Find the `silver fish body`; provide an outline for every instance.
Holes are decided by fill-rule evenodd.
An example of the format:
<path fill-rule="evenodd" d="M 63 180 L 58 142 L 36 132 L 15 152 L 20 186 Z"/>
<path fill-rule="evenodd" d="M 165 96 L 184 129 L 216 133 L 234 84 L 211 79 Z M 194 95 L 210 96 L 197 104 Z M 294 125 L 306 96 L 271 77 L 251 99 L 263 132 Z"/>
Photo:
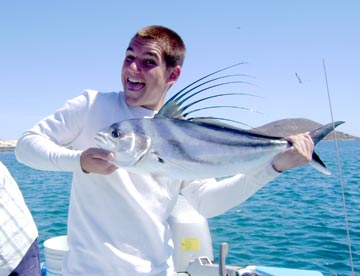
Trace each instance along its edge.
<path fill-rule="evenodd" d="M 276 155 L 292 144 L 279 137 L 271 137 L 254 132 L 231 127 L 203 122 L 194 122 L 181 119 L 158 118 L 133 119 L 119 122 L 99 132 L 95 139 L 99 147 L 115 152 L 114 164 L 118 166 L 133 172 L 167 176 L 182 179 L 199 179 L 217 177 L 224 177 L 251 171 L 266 163 L 270 163 Z"/>

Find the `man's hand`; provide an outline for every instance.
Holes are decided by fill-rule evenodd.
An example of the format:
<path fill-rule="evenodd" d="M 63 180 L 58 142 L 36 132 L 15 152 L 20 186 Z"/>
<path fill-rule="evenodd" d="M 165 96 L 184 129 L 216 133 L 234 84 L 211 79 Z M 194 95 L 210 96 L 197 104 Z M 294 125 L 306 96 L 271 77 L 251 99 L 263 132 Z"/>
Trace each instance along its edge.
<path fill-rule="evenodd" d="M 312 160 L 312 156 L 314 148 L 314 144 L 309 134 L 310 133 L 302 133 L 284 138 L 292 144 L 292 146 L 286 149 L 275 157 L 272 163 L 273 167 L 276 171 L 280 172 L 304 165 L 308 163 Z"/>
<path fill-rule="evenodd" d="M 82 170 L 86 173 L 90 173 L 90 172 L 94 173 L 103 174 L 109 174 L 116 170 L 117 168 L 116 166 L 108 162 L 113 160 L 114 158 L 114 153 L 102 149 L 96 148 L 90 148 L 84 151 L 83 151 L 80 158 L 80 162 Z"/>

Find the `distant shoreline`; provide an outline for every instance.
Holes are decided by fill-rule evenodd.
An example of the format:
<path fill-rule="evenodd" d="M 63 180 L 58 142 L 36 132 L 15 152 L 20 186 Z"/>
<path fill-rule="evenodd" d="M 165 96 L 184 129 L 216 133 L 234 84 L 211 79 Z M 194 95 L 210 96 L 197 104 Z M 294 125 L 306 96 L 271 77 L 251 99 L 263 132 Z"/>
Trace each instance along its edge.
<path fill-rule="evenodd" d="M 272 122 L 259 127 L 252 129 L 254 130 L 267 135 L 271 136 L 282 137 L 286 137 L 297 133 L 301 133 L 313 130 L 323 125 L 308 119 L 300 118 L 289 118 Z M 17 140 L 6 140 L 0 139 L 0 152 L 11 152 L 15 150 Z M 335 131 L 337 141 L 353 141 L 360 140 L 360 137 L 358 137 L 345 133 L 339 131 Z M 333 141 L 335 137 L 334 132 L 332 132 L 324 138 L 324 140 Z"/>
<path fill-rule="evenodd" d="M 0 152 L 14 152 L 15 150 L 15 146 L 0 146 Z M 357 138 L 353 139 L 337 139 L 337 140 L 342 142 L 347 141 L 359 141 L 359 139 L 355 139 Z M 321 142 L 332 142 L 335 140 L 333 139 L 325 139 Z"/>
<path fill-rule="evenodd" d="M 15 140 L 6 140 L 0 139 L 0 152 L 14 151 L 16 146 L 17 141 Z"/>
<path fill-rule="evenodd" d="M 15 147 L 11 146 L 13 147 L 0 147 L 0 152 L 13 152 L 15 149 Z"/>

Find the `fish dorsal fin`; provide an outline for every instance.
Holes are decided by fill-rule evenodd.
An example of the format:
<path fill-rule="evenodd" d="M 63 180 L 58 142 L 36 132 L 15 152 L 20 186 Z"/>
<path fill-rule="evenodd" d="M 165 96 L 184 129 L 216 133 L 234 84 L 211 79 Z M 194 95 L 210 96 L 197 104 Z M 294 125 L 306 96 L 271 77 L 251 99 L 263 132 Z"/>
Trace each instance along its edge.
<path fill-rule="evenodd" d="M 224 128 L 232 129 L 237 130 L 242 130 L 242 129 L 233 125 L 226 123 L 226 121 L 231 122 L 238 124 L 244 125 L 248 127 L 250 127 L 250 126 L 235 120 L 228 119 L 224 118 L 214 117 L 193 117 L 195 118 L 190 118 L 187 120 L 194 122 L 202 123 L 219 127 Z"/>
<path fill-rule="evenodd" d="M 208 100 L 219 97 L 244 95 L 249 96 L 256 96 L 248 93 L 220 93 L 204 97 L 194 100 L 194 97 L 204 92 L 214 88 L 232 84 L 252 84 L 250 83 L 239 79 L 239 77 L 251 77 L 243 74 L 234 74 L 224 75 L 209 79 L 206 79 L 211 76 L 223 71 L 245 63 L 239 63 L 234 65 L 227 67 L 207 75 L 193 82 L 172 96 L 163 106 L 155 116 L 156 117 L 169 118 L 188 119 L 188 115 L 198 111 L 213 108 L 237 108 L 254 112 L 253 109 L 236 106 L 217 105 L 204 107 L 189 111 L 190 108 L 199 103 Z M 224 79 L 231 79 L 227 81 L 221 81 Z"/>
<path fill-rule="evenodd" d="M 200 118 L 196 118 L 190 119 L 190 121 L 194 121 L 195 123 L 204 124 L 218 128 L 223 128 L 230 129 L 235 131 L 239 131 L 243 133 L 247 133 L 252 135 L 255 137 L 270 139 L 277 140 L 283 140 L 283 137 L 278 136 L 268 135 L 264 133 L 259 132 L 255 130 L 249 129 L 245 129 L 238 127 L 234 125 L 225 123 L 224 121 L 228 121 L 237 123 L 245 125 L 245 124 L 233 120 L 221 118 L 211 117 L 198 117 Z"/>
<path fill-rule="evenodd" d="M 182 112 L 179 105 L 175 102 L 171 101 L 171 102 L 168 101 L 159 111 L 155 116 L 155 117 L 160 118 L 158 117 L 167 118 L 174 118 L 183 119 Z"/>

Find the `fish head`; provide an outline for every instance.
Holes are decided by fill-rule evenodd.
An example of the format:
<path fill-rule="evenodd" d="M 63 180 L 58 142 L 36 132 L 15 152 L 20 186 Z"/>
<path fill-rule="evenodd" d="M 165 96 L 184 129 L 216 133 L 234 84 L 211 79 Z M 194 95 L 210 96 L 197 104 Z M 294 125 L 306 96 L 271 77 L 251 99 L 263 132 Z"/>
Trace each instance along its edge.
<path fill-rule="evenodd" d="M 151 143 L 151 139 L 143 133 L 137 131 L 137 129 L 121 123 L 115 123 L 108 127 L 102 129 L 96 134 L 95 139 L 96 144 L 101 148 L 110 151 L 114 153 L 114 160 L 115 161 L 111 162 L 120 167 L 133 166 L 147 153 L 150 147 Z"/>

